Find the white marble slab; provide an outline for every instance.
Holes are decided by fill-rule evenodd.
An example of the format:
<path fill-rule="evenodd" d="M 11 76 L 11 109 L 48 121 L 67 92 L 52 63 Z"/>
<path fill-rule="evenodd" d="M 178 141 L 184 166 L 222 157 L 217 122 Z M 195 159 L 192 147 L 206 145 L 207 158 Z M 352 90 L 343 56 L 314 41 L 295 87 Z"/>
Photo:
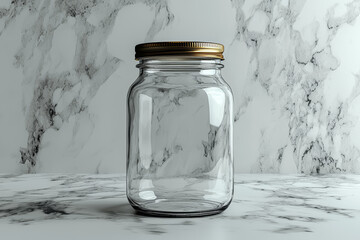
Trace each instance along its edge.
<path fill-rule="evenodd" d="M 240 239 L 343 239 L 357 239 L 360 235 L 360 176 L 350 175 L 307 176 L 301 175 L 274 175 L 244 174 L 235 176 L 235 193 L 233 201 L 229 208 L 221 214 L 203 218 L 158 218 L 136 215 L 126 200 L 124 175 L 77 175 L 38 174 L 16 176 L 0 175 L 0 233 L 1 239 L 96 239 Z"/>
<path fill-rule="evenodd" d="M 360 19 L 360 0 L 228 0 L 224 1 L 210 0 L 185 1 L 165 0 L 132 0 L 126 1 L 114 0 L 54 1 L 39 0 L 19 1 L 1 0 L 0 8 L 0 172 L 9 173 L 43 172 L 96 173 L 124 172 L 125 162 L 121 160 L 125 157 L 125 105 L 127 89 L 137 76 L 134 57 L 134 45 L 146 41 L 190 40 L 221 42 L 225 45 L 225 65 L 223 75 L 233 89 L 235 100 L 234 146 L 236 159 L 236 172 L 299 173 L 315 173 L 360 172 L 360 77 Z"/>

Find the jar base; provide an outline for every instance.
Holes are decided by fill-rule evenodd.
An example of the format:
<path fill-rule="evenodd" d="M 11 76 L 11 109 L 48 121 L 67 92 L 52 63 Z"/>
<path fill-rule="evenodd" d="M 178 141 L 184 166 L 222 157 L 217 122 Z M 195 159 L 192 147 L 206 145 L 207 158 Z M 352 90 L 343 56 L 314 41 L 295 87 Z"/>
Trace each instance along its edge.
<path fill-rule="evenodd" d="M 157 201 L 157 203 L 153 202 L 143 203 L 140 205 L 136 203 L 129 199 L 131 206 L 135 209 L 138 214 L 145 215 L 161 217 L 197 217 L 208 216 L 218 214 L 224 211 L 228 207 L 230 203 L 224 205 L 217 202 L 202 200 L 204 201 L 176 201 L 164 199 Z"/>

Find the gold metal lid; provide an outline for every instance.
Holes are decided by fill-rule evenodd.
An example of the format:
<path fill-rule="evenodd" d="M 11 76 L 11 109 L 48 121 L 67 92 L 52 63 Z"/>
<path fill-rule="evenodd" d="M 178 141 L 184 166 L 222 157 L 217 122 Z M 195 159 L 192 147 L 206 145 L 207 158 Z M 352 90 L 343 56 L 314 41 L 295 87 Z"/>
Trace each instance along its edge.
<path fill-rule="evenodd" d="M 224 46 L 221 44 L 209 42 L 204 42 L 182 41 L 177 41 L 173 42 L 154 42 L 139 44 L 135 46 L 135 59 L 138 60 L 142 58 L 157 56 L 167 57 L 172 56 L 191 57 L 206 58 L 219 59 L 224 60 L 223 56 Z"/>

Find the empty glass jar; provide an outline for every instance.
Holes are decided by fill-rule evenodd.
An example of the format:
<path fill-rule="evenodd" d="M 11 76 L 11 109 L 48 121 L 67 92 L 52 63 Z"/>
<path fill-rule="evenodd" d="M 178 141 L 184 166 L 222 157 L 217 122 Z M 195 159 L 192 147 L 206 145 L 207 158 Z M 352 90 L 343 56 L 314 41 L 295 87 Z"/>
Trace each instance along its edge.
<path fill-rule="evenodd" d="M 185 217 L 211 215 L 225 210 L 231 202 L 233 194 L 233 148 L 232 144 L 233 118 L 233 100 L 231 89 L 221 76 L 223 45 L 214 43 L 196 42 L 159 42 L 136 45 L 136 58 L 140 61 L 137 66 L 140 70 L 139 76 L 130 88 L 128 93 L 127 138 L 127 196 L 131 205 L 141 213 L 162 216 L 181 216 Z"/>

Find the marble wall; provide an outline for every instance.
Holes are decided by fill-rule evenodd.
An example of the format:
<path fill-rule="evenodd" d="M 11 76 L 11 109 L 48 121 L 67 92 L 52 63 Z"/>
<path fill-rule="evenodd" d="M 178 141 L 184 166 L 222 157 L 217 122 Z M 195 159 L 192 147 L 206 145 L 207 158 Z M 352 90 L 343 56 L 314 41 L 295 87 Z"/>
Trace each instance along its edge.
<path fill-rule="evenodd" d="M 134 45 L 148 41 L 191 40 L 221 42 L 225 45 L 225 67 L 222 74 L 233 89 L 235 102 L 234 145 L 235 166 L 236 172 L 297 173 L 360 172 L 360 0 L 199 0 L 195 1 L 185 0 L 83 0 L 0 0 L 0 172 L 79 172 L 94 173 L 125 172 L 125 107 L 127 89 L 138 75 L 134 58 Z"/>

